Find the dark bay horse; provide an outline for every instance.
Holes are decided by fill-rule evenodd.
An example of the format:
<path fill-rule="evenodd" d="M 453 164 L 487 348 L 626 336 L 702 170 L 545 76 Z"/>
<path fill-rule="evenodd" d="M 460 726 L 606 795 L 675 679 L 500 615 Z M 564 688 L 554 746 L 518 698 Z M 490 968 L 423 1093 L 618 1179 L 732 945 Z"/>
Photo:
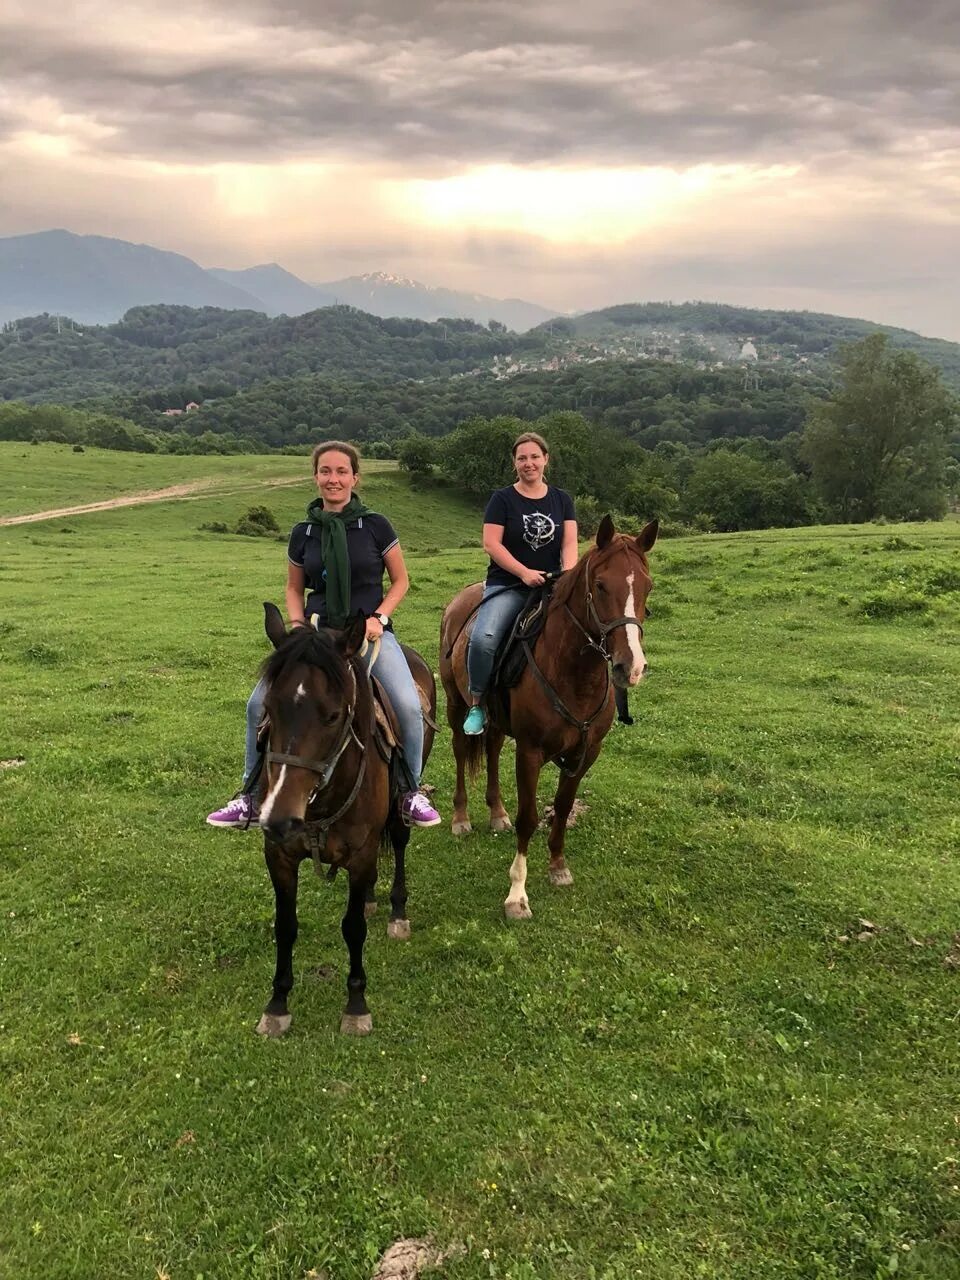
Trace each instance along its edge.
<path fill-rule="evenodd" d="M 441 629 L 440 672 L 446 694 L 448 720 L 452 731 L 457 773 L 452 829 L 454 836 L 470 832 L 464 773 L 476 774 L 485 753 L 487 764 L 486 798 L 492 831 L 508 831 L 511 825 L 500 793 L 499 758 L 506 734 L 516 739 L 517 821 L 517 851 L 510 870 L 511 888 L 503 906 L 508 919 L 524 919 L 532 916 L 526 892 L 526 858 L 529 841 L 538 824 L 537 788 L 540 772 L 547 761 L 558 764 L 562 771 L 554 802 L 554 814 L 548 838 L 550 883 L 567 886 L 574 880 L 563 855 L 566 824 L 581 779 L 594 762 L 615 715 L 609 675 L 619 689 L 637 684 L 646 668 L 642 639 L 647 596 L 652 587 L 646 556 L 658 537 L 658 521 L 649 522 L 636 538 L 617 534 L 609 515 L 600 524 L 595 543 L 559 581 L 549 601 L 545 623 L 533 649 L 533 664 L 528 664 L 515 688 L 488 699 L 488 727 L 482 736 L 466 736 L 461 729 L 469 703 L 466 658 L 471 613 L 479 602 L 483 585 L 475 584 L 460 592 L 445 610 Z"/>
<path fill-rule="evenodd" d="M 344 1034 L 366 1035 L 373 1027 L 365 999 L 366 979 L 361 958 L 367 931 L 365 903 L 372 899 L 381 842 L 389 840 L 395 856 L 388 936 L 408 939 L 411 930 L 406 914 L 405 850 L 411 834 L 401 818 L 389 763 L 376 744 L 374 693 L 360 654 L 366 622 L 360 615 L 341 632 L 303 627 L 287 632 L 277 607 L 265 603 L 265 629 L 276 650 L 264 664 L 269 740 L 265 763 L 266 776 L 260 818 L 265 837 L 265 857 L 276 898 L 275 934 L 276 964 L 272 996 L 256 1029 L 262 1035 L 281 1036 L 292 1023 L 286 1000 L 293 985 L 292 953 L 297 934 L 297 888 L 300 863 L 311 855 L 316 863 L 346 870 L 349 880 L 348 902 L 341 929 L 349 954 L 348 997 L 340 1028 Z M 431 670 L 417 653 L 402 647 L 425 706 L 424 763 L 432 745 L 437 691 Z"/>

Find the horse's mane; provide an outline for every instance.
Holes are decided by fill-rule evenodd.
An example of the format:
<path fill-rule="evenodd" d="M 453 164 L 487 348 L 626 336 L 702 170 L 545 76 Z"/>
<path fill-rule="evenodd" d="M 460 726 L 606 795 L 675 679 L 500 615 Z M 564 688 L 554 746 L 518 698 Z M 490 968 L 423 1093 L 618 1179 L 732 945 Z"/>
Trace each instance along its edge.
<path fill-rule="evenodd" d="M 561 576 L 551 595 L 551 606 L 568 604 L 573 591 L 580 581 L 589 557 L 594 556 L 593 566 L 594 570 L 616 550 L 628 550 L 639 558 L 646 571 L 647 565 L 646 556 L 639 550 L 635 538 L 624 534 L 615 534 L 609 544 L 601 550 L 593 542 L 579 559 L 576 565 Z"/>
<path fill-rule="evenodd" d="M 307 665 L 321 669 L 340 693 L 346 693 L 348 678 L 348 664 L 329 632 L 308 627 L 298 627 L 289 633 L 285 641 L 263 661 L 260 674 L 267 684 L 273 684 L 292 666 Z"/>

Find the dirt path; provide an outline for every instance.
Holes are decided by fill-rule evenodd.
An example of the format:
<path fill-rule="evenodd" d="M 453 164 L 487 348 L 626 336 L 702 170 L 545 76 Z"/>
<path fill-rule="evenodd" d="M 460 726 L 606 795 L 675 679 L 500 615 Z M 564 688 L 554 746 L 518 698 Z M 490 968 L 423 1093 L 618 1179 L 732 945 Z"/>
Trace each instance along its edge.
<path fill-rule="evenodd" d="M 158 501 L 181 500 L 204 494 L 215 493 L 222 496 L 268 487 L 280 487 L 305 484 L 303 477 L 290 478 L 280 478 L 260 480 L 231 488 L 223 487 L 223 482 L 211 479 L 179 484 L 158 490 L 135 493 L 97 502 L 21 515 L 0 517 L 0 526 L 18 525 L 144 504 Z"/>

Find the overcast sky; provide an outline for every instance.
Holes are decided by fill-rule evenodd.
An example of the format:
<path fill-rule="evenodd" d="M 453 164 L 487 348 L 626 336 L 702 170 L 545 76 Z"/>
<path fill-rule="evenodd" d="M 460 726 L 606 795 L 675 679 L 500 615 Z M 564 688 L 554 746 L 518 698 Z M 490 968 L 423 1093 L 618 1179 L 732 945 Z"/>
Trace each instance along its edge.
<path fill-rule="evenodd" d="M 695 298 L 857 315 L 960 341 L 960 4 L 953 0 L 679 0 L 655 5 L 645 0 L 292 0 L 269 5 L 240 0 L 143 2 L 3 0 L 0 10 L 0 236 L 57 227 L 150 243 L 187 254 L 206 266 L 242 267 L 275 260 L 312 282 L 379 268 L 433 284 L 525 298 L 565 311 L 628 301 Z"/>

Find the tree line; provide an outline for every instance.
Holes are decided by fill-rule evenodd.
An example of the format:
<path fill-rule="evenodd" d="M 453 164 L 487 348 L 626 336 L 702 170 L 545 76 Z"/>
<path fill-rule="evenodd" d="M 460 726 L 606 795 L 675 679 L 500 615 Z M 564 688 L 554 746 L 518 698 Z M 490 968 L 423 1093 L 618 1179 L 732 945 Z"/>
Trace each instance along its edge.
<path fill-rule="evenodd" d="M 956 400 L 936 369 L 910 352 L 892 350 L 885 335 L 876 334 L 843 350 L 837 387 L 799 394 L 791 379 L 749 395 L 718 374 L 670 365 L 662 369 L 591 365 L 578 380 L 538 374 L 489 387 L 493 412 L 471 412 L 468 382 L 391 386 L 311 380 L 312 412 L 289 428 L 289 415 L 304 409 L 289 386 L 265 385 L 174 419 L 162 419 L 137 400 L 129 417 L 100 408 L 0 403 L 0 438 L 174 453 L 305 451 L 324 433 L 358 441 L 369 456 L 394 457 L 419 480 L 435 475 L 479 497 L 509 480 L 510 441 L 532 423 L 551 441 L 553 478 L 576 495 L 585 513 L 609 508 L 636 520 L 656 516 L 677 527 L 730 530 L 842 520 L 939 518 L 960 496 L 960 442 Z M 587 389 L 587 412 L 569 405 L 581 401 Z M 430 425 L 434 430 L 410 430 L 413 424 Z"/>

